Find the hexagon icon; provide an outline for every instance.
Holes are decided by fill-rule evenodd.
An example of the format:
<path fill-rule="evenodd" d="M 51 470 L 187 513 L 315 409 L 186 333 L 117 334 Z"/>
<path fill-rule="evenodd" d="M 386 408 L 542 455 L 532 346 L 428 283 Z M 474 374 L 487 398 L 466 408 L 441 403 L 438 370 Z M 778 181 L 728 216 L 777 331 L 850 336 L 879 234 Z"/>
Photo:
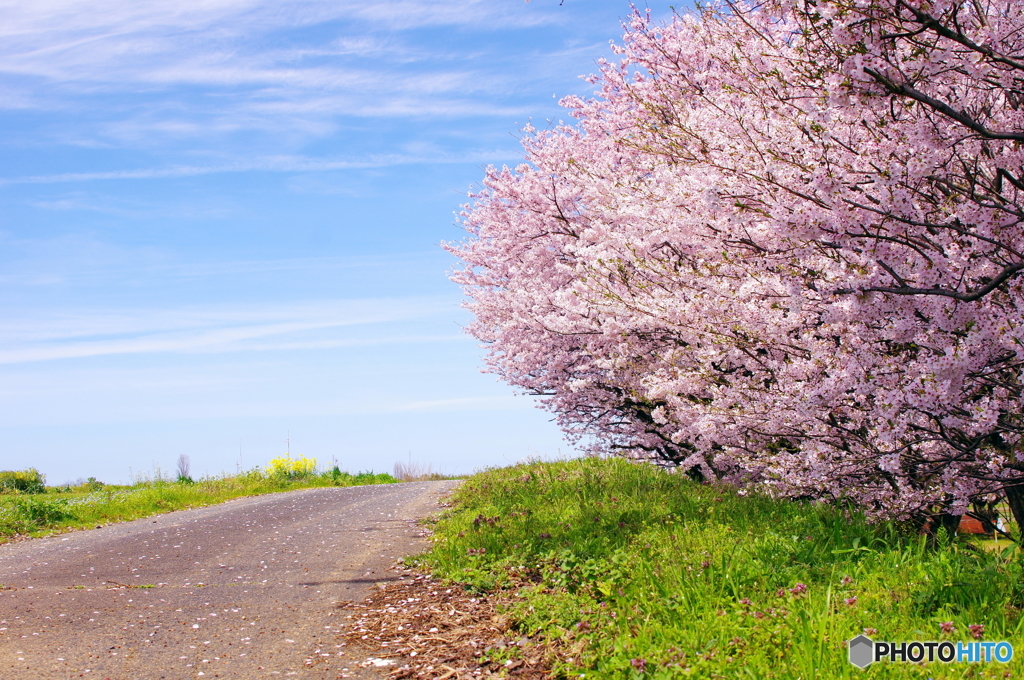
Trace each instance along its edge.
<path fill-rule="evenodd" d="M 848 642 L 849 658 L 850 663 L 862 669 L 870 665 L 873 661 L 873 650 L 874 644 L 871 639 L 862 634 L 854 638 Z"/>

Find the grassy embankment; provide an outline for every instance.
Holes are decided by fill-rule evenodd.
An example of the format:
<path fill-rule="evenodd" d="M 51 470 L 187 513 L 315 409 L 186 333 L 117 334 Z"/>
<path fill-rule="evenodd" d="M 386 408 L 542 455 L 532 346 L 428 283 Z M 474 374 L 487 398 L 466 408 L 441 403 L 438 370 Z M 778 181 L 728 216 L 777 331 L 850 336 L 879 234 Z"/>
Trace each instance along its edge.
<path fill-rule="evenodd" d="M 134 519 L 175 510 L 211 505 L 239 497 L 317 487 L 394 483 L 400 481 L 390 474 L 366 472 L 354 475 L 335 469 L 320 473 L 311 468 L 301 472 L 267 473 L 259 468 L 237 475 L 175 481 L 160 478 L 141 480 L 129 486 L 109 485 L 94 481 L 71 487 L 37 487 L 30 493 L 0 493 L 0 543 L 18 536 L 36 536 L 77 528 L 90 528 L 107 523 Z"/>
<path fill-rule="evenodd" d="M 972 550 L 963 538 L 944 537 L 938 549 L 893 524 L 870 525 L 858 517 L 829 507 L 739 495 L 729 488 L 697 484 L 684 477 L 617 460 L 590 459 L 551 464 L 532 464 L 485 472 L 468 479 L 455 494 L 453 507 L 436 527 L 437 543 L 422 563 L 439 575 L 484 591 L 507 589 L 509 616 L 520 632 L 547 636 L 558 656 L 557 671 L 565 677 L 586 677 L 915 678 L 1007 677 L 1024 655 L 1024 566 L 1013 550 Z M 846 641 L 866 630 L 876 640 L 1011 640 L 1019 657 L 1009 664 L 927 664 L 876 663 L 863 672 L 848 663 Z M 503 661 L 519 653 L 518 646 L 484 653 Z"/>

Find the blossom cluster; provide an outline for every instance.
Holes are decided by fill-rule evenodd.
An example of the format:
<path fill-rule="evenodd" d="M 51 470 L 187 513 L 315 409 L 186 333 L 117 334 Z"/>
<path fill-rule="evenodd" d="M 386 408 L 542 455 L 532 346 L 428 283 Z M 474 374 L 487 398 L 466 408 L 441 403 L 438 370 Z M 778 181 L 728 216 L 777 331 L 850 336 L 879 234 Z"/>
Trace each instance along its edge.
<path fill-rule="evenodd" d="M 947 0 L 771 0 L 765 4 L 714 6 L 660 25 L 638 11 L 630 20 L 616 61 L 602 62 L 594 99 L 568 98 L 561 103 L 578 121 L 548 130 L 525 129 L 526 162 L 515 168 L 491 169 L 461 216 L 470 238 L 447 247 L 466 264 L 452 276 L 465 289 L 475 319 L 468 331 L 488 346 L 488 370 L 544 401 L 567 433 L 598 448 L 785 495 L 851 501 L 873 513 L 909 514 L 937 504 L 957 514 L 977 496 L 1012 486 L 1021 475 L 1021 346 L 1024 341 L 1020 271 L 1024 269 L 1024 61 L 1024 1 L 954 3 Z"/>

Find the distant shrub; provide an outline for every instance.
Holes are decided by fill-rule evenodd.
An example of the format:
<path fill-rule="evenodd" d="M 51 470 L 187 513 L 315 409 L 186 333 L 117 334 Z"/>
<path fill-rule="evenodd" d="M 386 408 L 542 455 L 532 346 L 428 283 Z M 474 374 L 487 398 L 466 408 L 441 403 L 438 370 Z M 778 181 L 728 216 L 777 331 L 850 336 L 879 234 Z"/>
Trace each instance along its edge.
<path fill-rule="evenodd" d="M 331 479 L 337 486 L 341 481 L 341 480 L 347 477 L 352 477 L 349 473 L 341 471 L 337 465 L 334 465 L 328 472 L 324 472 L 322 476 L 326 479 Z"/>
<path fill-rule="evenodd" d="M 348 472 L 343 471 L 336 465 L 324 473 L 320 476 L 324 479 L 330 480 L 335 486 L 352 486 L 395 483 L 400 481 L 388 473 L 375 473 L 371 471 L 363 472 L 354 475 Z"/>
<path fill-rule="evenodd" d="M 0 471 L 0 492 L 40 493 L 45 493 L 45 476 L 33 468 L 19 471 Z"/>
<path fill-rule="evenodd" d="M 48 500 L 29 498 L 15 500 L 14 511 L 25 520 L 40 527 L 58 523 L 64 520 L 72 519 L 74 515 L 69 506 L 69 501 L 65 499 L 58 499 Z"/>
<path fill-rule="evenodd" d="M 236 478 L 241 485 L 254 485 L 262 483 L 266 478 L 267 475 L 261 467 L 256 466 L 239 474 Z"/>
<path fill-rule="evenodd" d="M 176 479 L 178 483 L 185 484 L 194 484 L 194 481 L 190 473 L 190 457 L 186 454 L 181 454 L 178 459 L 177 464 L 177 474 Z"/>
<path fill-rule="evenodd" d="M 393 475 L 397 480 L 405 482 L 410 481 L 429 481 L 445 479 L 445 475 L 435 472 L 432 465 L 410 461 L 406 462 L 396 462 L 394 465 L 394 471 Z"/>
<path fill-rule="evenodd" d="M 375 473 L 371 471 L 361 472 L 353 476 L 353 483 L 356 485 L 361 485 L 382 484 L 397 483 L 399 480 L 387 473 Z"/>

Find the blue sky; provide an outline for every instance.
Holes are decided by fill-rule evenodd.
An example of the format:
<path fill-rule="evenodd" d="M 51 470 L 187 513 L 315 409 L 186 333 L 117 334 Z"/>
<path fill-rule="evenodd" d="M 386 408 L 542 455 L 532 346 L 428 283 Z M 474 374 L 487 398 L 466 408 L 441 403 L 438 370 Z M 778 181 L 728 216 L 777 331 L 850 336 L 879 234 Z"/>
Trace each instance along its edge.
<path fill-rule="evenodd" d="M 540 127 L 561 117 L 556 99 L 593 89 L 581 80 L 619 35 L 630 4 L 617 0 L 401 0 L 372 2 L 343 0 L 0 0 L 0 371 L 0 469 L 36 466 L 54 483 L 92 476 L 115 483 L 188 454 L 198 475 L 252 467 L 290 450 L 347 469 L 389 471 L 395 461 L 411 459 L 451 473 L 572 452 L 545 412 L 480 370 L 482 351 L 462 330 L 461 293 L 445 276 L 454 263 L 437 244 L 462 237 L 454 215 L 487 164 L 515 164 L 521 157 L 516 131 L 529 120 Z"/>

